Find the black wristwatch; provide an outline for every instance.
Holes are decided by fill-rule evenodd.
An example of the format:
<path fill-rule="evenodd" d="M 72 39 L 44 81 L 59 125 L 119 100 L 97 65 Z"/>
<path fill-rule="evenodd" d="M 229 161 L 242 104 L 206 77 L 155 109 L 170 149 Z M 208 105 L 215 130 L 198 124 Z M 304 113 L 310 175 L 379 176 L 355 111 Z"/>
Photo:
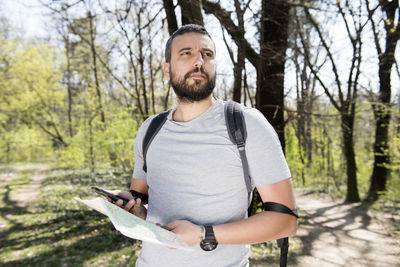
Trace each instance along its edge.
<path fill-rule="evenodd" d="M 205 230 L 205 237 L 200 243 L 200 247 L 205 251 L 210 251 L 215 250 L 218 244 L 215 238 L 213 229 L 212 225 L 206 225 L 204 226 Z"/>

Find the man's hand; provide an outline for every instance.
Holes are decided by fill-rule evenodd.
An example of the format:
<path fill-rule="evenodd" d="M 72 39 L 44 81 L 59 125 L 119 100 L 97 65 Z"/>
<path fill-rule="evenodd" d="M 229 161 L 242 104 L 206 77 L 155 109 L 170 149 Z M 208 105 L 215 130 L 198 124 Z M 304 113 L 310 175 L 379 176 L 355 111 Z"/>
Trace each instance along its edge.
<path fill-rule="evenodd" d="M 199 244 L 201 240 L 202 230 L 201 226 L 197 225 L 185 220 L 179 220 L 171 223 L 164 227 L 166 229 L 173 232 L 174 233 L 182 240 L 188 245 L 191 246 L 197 245 Z"/>
<path fill-rule="evenodd" d="M 129 212 L 142 219 L 145 220 L 147 216 L 147 210 L 142 203 L 141 199 L 139 198 L 135 201 L 132 195 L 128 192 L 117 190 L 113 191 L 108 191 L 113 194 L 122 196 L 130 200 L 129 201 L 124 207 L 122 199 L 115 202 L 113 201 L 109 198 L 107 198 L 108 201 L 122 208 L 123 208 Z"/>

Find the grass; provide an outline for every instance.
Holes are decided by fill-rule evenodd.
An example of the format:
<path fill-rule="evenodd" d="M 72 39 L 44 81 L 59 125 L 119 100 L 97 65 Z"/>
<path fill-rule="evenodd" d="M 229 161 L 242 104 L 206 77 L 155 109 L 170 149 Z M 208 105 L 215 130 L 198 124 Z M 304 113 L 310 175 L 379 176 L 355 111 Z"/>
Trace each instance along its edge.
<path fill-rule="evenodd" d="M 35 173 L 39 168 L 40 164 L 35 165 L 26 165 L 0 166 L 0 266 L 107 266 L 135 266 L 135 262 L 140 250 L 140 242 L 125 237 L 114 229 L 108 218 L 97 212 L 86 208 L 75 200 L 76 196 L 83 198 L 97 197 L 90 188 L 92 185 L 112 189 L 128 188 L 131 176 L 112 170 L 99 171 L 93 174 L 88 171 L 76 171 L 54 168 L 47 170 L 46 178 L 42 183 L 38 199 L 32 201 L 26 206 L 22 206 L 18 203 L 19 191 L 30 185 Z M 279 250 L 275 241 L 251 246 L 251 266 L 279 266 Z M 295 243 L 297 241 L 292 239 L 288 257 L 293 259 L 295 251 L 300 250 Z"/>
<path fill-rule="evenodd" d="M 43 182 L 39 199 L 30 203 L 25 207 L 18 205 L 18 191 L 31 183 L 36 167 L 28 168 L 23 170 L 13 169 L 3 165 L 0 170 L 1 179 L 0 196 L 0 266 L 134 266 L 140 247 L 140 243 L 125 237 L 118 233 L 106 217 L 94 211 L 88 210 L 74 200 L 75 196 L 86 197 L 95 196 L 90 190 L 90 185 L 94 184 L 109 188 L 125 188 L 129 178 L 118 173 L 109 171 L 92 174 L 87 171 L 78 172 L 53 169 L 48 171 L 46 180 Z"/>

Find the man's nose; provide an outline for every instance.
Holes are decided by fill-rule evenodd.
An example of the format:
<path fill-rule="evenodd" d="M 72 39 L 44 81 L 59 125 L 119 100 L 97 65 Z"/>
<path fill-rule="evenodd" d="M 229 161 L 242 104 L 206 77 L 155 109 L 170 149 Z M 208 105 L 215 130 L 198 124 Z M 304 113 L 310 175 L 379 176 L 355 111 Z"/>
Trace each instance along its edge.
<path fill-rule="evenodd" d="M 195 56 L 194 67 L 201 67 L 204 63 L 204 59 L 202 53 L 198 52 L 200 53 L 197 53 L 196 58 Z"/>

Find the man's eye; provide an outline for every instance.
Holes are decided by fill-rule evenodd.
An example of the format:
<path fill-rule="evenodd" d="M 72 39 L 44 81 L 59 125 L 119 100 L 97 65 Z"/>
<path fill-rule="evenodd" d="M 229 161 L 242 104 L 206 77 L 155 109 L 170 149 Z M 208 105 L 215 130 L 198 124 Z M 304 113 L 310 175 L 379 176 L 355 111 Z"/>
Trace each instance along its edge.
<path fill-rule="evenodd" d="M 182 55 L 190 55 L 190 52 L 188 51 L 184 52 L 183 51 Z"/>
<path fill-rule="evenodd" d="M 211 57 L 214 55 L 210 52 L 207 52 L 203 53 L 203 56 Z"/>

